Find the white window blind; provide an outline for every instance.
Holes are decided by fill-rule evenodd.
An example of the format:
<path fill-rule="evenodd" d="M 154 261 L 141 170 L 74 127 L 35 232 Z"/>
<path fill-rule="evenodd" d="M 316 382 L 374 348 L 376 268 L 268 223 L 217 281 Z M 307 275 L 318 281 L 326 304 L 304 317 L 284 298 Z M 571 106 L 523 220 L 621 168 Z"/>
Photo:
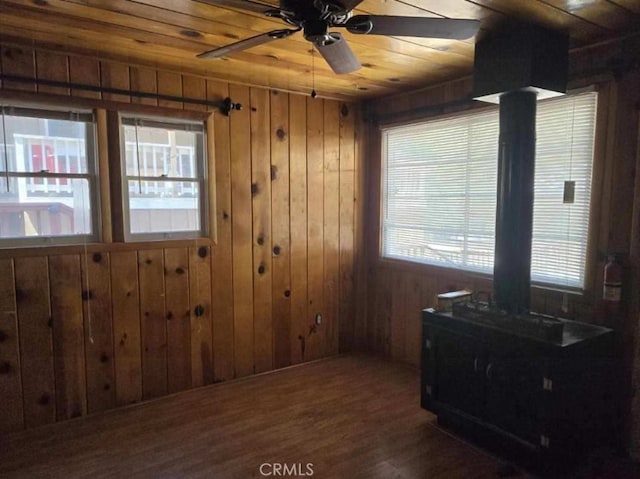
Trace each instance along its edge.
<path fill-rule="evenodd" d="M 204 125 L 200 123 L 174 122 L 170 120 L 123 117 L 122 122 L 122 151 L 125 211 L 127 229 L 125 235 L 128 241 L 142 240 L 195 238 L 206 234 L 205 208 L 206 188 L 204 137 Z"/>
<path fill-rule="evenodd" d="M 494 108 L 407 126 L 389 128 L 383 131 L 383 186 L 382 257 L 401 259 L 491 274 L 493 267 L 499 123 L 498 110 Z M 589 220 L 591 178 L 597 95 L 594 91 L 542 101 L 538 104 L 532 261 L 532 281 L 573 288 L 583 288 Z M 573 203 L 563 203 L 565 182 L 576 182 Z"/>

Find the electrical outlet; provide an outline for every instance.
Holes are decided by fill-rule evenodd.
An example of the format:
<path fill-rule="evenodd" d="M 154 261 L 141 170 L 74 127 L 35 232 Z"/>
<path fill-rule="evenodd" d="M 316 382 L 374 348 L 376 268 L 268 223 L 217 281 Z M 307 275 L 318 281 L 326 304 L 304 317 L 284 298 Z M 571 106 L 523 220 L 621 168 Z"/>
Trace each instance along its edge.
<path fill-rule="evenodd" d="M 322 322 L 322 315 L 321 313 L 317 313 L 315 317 L 315 323 L 316 325 L 320 325 Z"/>

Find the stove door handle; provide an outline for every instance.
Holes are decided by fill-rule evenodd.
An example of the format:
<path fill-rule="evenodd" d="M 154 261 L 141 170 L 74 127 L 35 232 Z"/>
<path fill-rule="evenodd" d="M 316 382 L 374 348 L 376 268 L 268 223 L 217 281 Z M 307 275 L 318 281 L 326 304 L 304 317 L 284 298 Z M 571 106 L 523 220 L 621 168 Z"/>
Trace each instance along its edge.
<path fill-rule="evenodd" d="M 474 359 L 474 372 L 478 373 L 478 358 L 477 355 Z"/>
<path fill-rule="evenodd" d="M 489 363 L 487 366 L 486 370 L 485 375 L 488 380 L 491 380 L 492 378 L 492 373 L 493 363 Z"/>

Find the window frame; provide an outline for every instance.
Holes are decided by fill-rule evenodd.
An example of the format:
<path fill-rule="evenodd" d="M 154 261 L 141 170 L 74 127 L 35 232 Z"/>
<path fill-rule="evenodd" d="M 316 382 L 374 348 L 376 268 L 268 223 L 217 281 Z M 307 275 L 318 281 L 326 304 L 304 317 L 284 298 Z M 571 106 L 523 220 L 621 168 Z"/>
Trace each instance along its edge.
<path fill-rule="evenodd" d="M 118 130 L 119 138 L 119 150 L 122 216 L 123 226 L 123 239 L 125 243 L 148 242 L 203 239 L 208 237 L 210 229 L 209 218 L 208 184 L 209 184 L 207 145 L 207 121 L 122 112 L 119 112 Z M 149 181 L 184 182 L 195 183 L 198 187 L 199 196 L 198 200 L 198 214 L 200 225 L 199 230 L 146 233 L 131 233 L 129 181 Z M 180 131 L 192 131 L 200 135 L 200 139 L 196 143 L 196 155 L 195 160 L 196 176 L 191 178 L 163 176 L 159 177 L 131 175 L 127 175 L 126 158 L 126 145 L 124 131 L 124 126 L 136 126 L 172 129 Z"/>
<path fill-rule="evenodd" d="M 92 109 L 80 108 L 72 109 L 44 104 L 16 103 L 5 101 L 0 101 L 0 114 L 4 115 L 49 120 L 79 121 L 85 124 L 85 143 L 86 173 L 53 173 L 43 170 L 39 172 L 31 172 L 7 171 L 7 163 L 0 164 L 0 176 L 7 179 L 16 179 L 37 178 L 45 180 L 54 179 L 83 179 L 87 181 L 91 224 L 91 234 L 83 234 L 42 236 L 27 236 L 12 238 L 0 238 L 0 249 L 58 246 L 73 246 L 99 242 L 102 237 L 102 213 L 100 193 L 98 137 L 98 129 L 96 113 Z M 3 129 L 2 134 L 4 146 L 6 141 Z"/>
<path fill-rule="evenodd" d="M 604 193 L 601 185 L 604 165 L 605 145 L 607 135 L 606 120 L 609 108 L 608 99 L 609 82 L 583 83 L 567 91 L 566 96 L 577 95 L 594 91 L 597 95 L 595 106 L 593 148 L 591 168 L 590 201 L 588 213 L 588 229 L 585 238 L 586 247 L 583 285 L 582 288 L 531 280 L 532 288 L 554 291 L 582 296 L 593 293 L 595 274 L 594 270 L 598 261 L 598 237 L 598 226 L 600 219 L 599 201 Z M 376 130 L 378 150 L 380 154 L 378 186 L 379 190 L 378 203 L 377 260 L 379 264 L 389 267 L 403 268 L 418 272 L 432 271 L 449 277 L 454 273 L 470 280 L 474 278 L 483 281 L 493 281 L 493 272 L 485 272 L 453 266 L 416 261 L 406 258 L 390 257 L 384 256 L 384 246 L 383 242 L 385 201 L 384 191 L 385 173 L 385 138 L 384 131 L 398 127 L 417 125 L 428 122 L 461 117 L 469 114 L 495 111 L 500 106 L 493 104 L 470 102 L 461 107 L 453 107 L 448 113 L 414 117 L 405 121 L 397 121 L 379 124 Z"/>

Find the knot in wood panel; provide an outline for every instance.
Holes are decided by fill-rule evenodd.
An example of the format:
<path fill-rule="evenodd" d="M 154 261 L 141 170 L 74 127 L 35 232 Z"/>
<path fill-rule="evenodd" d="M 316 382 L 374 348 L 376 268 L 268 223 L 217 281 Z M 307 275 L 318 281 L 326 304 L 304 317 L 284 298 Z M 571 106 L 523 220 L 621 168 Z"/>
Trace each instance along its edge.
<path fill-rule="evenodd" d="M 204 258 L 207 257 L 208 253 L 208 251 L 207 247 L 203 246 L 201 246 L 198 250 L 198 255 L 200 258 Z"/>
<path fill-rule="evenodd" d="M 0 375 L 6 375 L 10 374 L 12 369 L 11 364 L 7 361 L 2 361 L 4 362 L 0 362 Z"/>
<path fill-rule="evenodd" d="M 202 36 L 203 35 L 199 32 L 192 30 L 183 30 L 179 33 L 184 36 L 190 38 L 198 38 Z"/>
<path fill-rule="evenodd" d="M 85 301 L 93 299 L 93 292 L 90 290 L 83 290 L 81 296 L 82 294 L 82 300 L 86 300 Z"/>
<path fill-rule="evenodd" d="M 100 263 L 102 259 L 102 254 L 100 253 L 94 253 L 92 257 L 93 261 L 97 263 Z"/>

